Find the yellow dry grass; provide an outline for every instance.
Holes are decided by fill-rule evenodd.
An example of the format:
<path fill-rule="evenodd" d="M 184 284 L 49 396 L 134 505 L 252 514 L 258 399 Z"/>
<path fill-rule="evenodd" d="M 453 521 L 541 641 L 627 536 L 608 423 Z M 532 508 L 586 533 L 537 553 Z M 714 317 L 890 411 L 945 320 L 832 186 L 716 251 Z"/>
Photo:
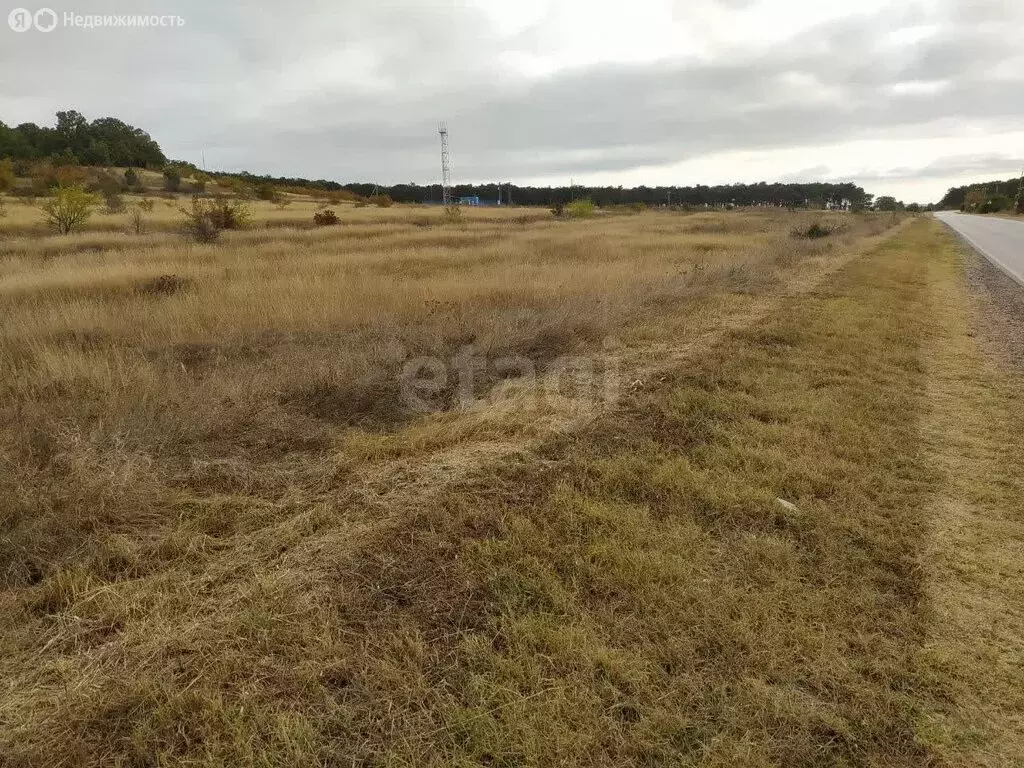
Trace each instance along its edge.
<path fill-rule="evenodd" d="M 937 313 L 922 220 L 885 245 L 865 247 L 895 222 L 890 216 L 837 216 L 846 233 L 814 242 L 790 236 L 803 217 L 777 212 L 637 215 L 558 223 L 542 212 L 469 212 L 462 226 L 444 224 L 439 211 L 352 209 L 350 223 L 327 229 L 256 228 L 198 247 L 169 232 L 138 237 L 98 231 L 65 238 L 12 238 L 0 243 L 2 532 L 1 760 L 11 765 L 919 765 L 944 747 L 923 724 L 944 706 L 952 683 L 927 655 L 931 604 L 921 568 L 938 478 L 921 438 L 929 401 L 926 349 Z M 622 398 L 615 407 L 576 395 L 531 401 L 531 381 L 481 375 L 474 407 L 457 407 L 449 387 L 440 393 L 438 414 L 413 413 L 395 388 L 402 362 L 423 354 L 446 360 L 469 345 L 487 360 L 518 354 L 543 366 L 567 352 L 619 368 Z M 510 409 L 490 399 L 504 387 L 513 390 Z"/>
<path fill-rule="evenodd" d="M 1021 371 L 1003 368 L 977 344 L 977 328 L 986 324 L 971 322 L 972 304 L 961 276 L 965 259 L 975 258 L 949 232 L 935 232 L 919 246 L 930 258 L 930 279 L 937 320 L 924 360 L 929 374 L 929 414 L 924 431 L 925 443 L 943 482 L 928 513 L 934 527 L 924 564 L 933 619 L 924 657 L 936 676 L 945 679 L 950 700 L 927 714 L 922 731 L 952 765 L 1013 766 L 1024 764 L 1024 490 L 1024 471 L 1020 458 L 1024 450 L 1024 418 L 1021 407 Z"/>
<path fill-rule="evenodd" d="M 260 228 L 313 228 L 313 213 L 326 206 L 334 210 L 344 224 L 376 227 L 389 224 L 429 226 L 443 218 L 439 206 L 396 206 L 382 209 L 372 205 L 358 206 L 349 200 L 331 205 L 326 199 L 286 194 L 287 205 L 282 206 L 268 201 L 254 200 L 244 202 L 253 215 L 253 223 Z M 97 205 L 82 230 L 87 233 L 135 234 L 135 228 L 129 213 L 130 209 L 147 200 L 152 204 L 151 209 L 142 213 L 144 231 L 174 233 L 181 229 L 182 209 L 189 207 L 190 195 L 156 192 L 148 195 L 123 194 L 126 211 L 110 214 L 102 204 Z M 48 234 L 40 206 L 45 200 L 24 201 L 18 198 L 0 195 L 4 214 L 0 219 L 0 234 L 37 238 Z M 462 208 L 462 217 L 471 223 L 505 221 L 534 222 L 551 217 L 545 209 L 500 208 Z M 88 244 L 118 242 L 109 238 L 89 239 Z"/>
<path fill-rule="evenodd" d="M 439 210 L 427 226 L 409 218 L 421 212 L 374 211 L 378 222 L 309 230 L 253 230 L 229 234 L 218 246 L 199 246 L 173 235 L 111 237 L 102 233 L 6 242 L 0 269 L 0 300 L 5 308 L 0 357 L 9 461 L 42 473 L 20 491 L 24 506 L 52 505 L 55 489 L 44 479 L 63 458 L 145 469 L 150 481 L 206 490 L 196 473 L 237 472 L 237 482 L 303 487 L 293 472 L 319 474 L 316 460 L 343 461 L 340 444 L 361 446 L 355 453 L 372 454 L 380 435 L 417 419 L 401 400 L 397 380 L 404 360 L 425 354 L 447 360 L 468 344 L 489 360 L 521 353 L 540 365 L 568 352 L 599 351 L 606 337 L 658 327 L 666 313 L 678 321 L 712 295 L 773 288 L 780 269 L 826 253 L 837 244 L 795 240 L 788 235 L 795 218 L 784 214 L 614 217 L 583 223 L 538 219 L 536 214 L 470 213 L 465 226 L 444 226 Z M 69 526 L 63 514 L 28 514 L 9 544 L 23 568 L 48 547 L 41 525 L 72 539 L 101 512 L 86 495 Z M 512 434 L 530 427 L 536 414 L 507 413 L 500 419 L 477 419 L 469 429 L 442 416 L 413 426 L 430 438 L 389 442 L 432 450 L 475 430 Z M 865 218 L 846 240 L 886 227 L 887 219 Z M 161 493 L 144 506 L 176 508 L 172 496 Z"/>

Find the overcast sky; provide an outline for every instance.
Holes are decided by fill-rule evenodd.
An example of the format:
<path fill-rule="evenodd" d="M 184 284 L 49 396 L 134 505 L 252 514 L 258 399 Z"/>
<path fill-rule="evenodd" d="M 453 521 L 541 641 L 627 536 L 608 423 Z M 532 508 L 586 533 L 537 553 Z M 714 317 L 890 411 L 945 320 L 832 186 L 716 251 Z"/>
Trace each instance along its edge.
<path fill-rule="evenodd" d="M 487 0 L 228 2 L 209 0 L 81 0 L 73 5 L 48 0 L 62 22 L 51 32 L 0 30 L 0 120 L 10 125 L 28 121 L 51 125 L 57 109 L 76 109 L 90 119 L 110 115 L 147 130 L 170 156 L 217 169 L 354 181 L 431 183 L 440 179 L 437 121 L 448 120 L 455 182 L 509 180 L 517 183 L 658 185 L 786 180 L 854 180 L 871 192 L 922 202 L 937 200 L 952 185 L 1018 174 L 1024 161 L 1024 3 L 1019 0 L 826 1 L 784 0 Z M 185 20 L 182 27 L 84 29 L 62 25 L 65 14 L 173 14 Z M 16 5 L 35 12 L 40 5 L 4 0 L 3 19 Z"/>

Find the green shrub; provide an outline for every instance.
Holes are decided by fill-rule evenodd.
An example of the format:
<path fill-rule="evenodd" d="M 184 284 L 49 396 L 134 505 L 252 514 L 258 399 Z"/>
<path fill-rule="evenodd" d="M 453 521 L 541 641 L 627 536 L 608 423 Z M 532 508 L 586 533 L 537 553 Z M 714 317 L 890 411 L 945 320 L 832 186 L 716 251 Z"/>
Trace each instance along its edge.
<path fill-rule="evenodd" d="M 565 213 L 568 218 L 589 218 L 595 215 L 596 209 L 594 203 L 588 198 L 576 200 L 569 203 L 565 208 Z"/>
<path fill-rule="evenodd" d="M 996 195 L 985 200 L 978 208 L 978 213 L 993 213 L 1008 210 L 1012 207 L 1011 198 L 1001 195 Z"/>
<path fill-rule="evenodd" d="M 54 189 L 52 195 L 42 207 L 45 222 L 52 229 L 62 234 L 68 234 L 81 228 L 90 217 L 97 202 L 96 198 L 78 185 L 72 186 L 59 186 Z"/>

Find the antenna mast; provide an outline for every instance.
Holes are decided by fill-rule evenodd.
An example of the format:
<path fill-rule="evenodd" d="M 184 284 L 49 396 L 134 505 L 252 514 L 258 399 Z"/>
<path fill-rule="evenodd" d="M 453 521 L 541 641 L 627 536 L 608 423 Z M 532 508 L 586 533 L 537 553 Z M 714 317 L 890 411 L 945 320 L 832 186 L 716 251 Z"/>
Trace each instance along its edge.
<path fill-rule="evenodd" d="M 451 205 L 451 180 L 450 159 L 448 143 L 448 132 L 446 122 L 443 121 L 439 123 L 438 131 L 440 136 L 441 148 L 442 184 L 442 201 L 445 206 Z"/>

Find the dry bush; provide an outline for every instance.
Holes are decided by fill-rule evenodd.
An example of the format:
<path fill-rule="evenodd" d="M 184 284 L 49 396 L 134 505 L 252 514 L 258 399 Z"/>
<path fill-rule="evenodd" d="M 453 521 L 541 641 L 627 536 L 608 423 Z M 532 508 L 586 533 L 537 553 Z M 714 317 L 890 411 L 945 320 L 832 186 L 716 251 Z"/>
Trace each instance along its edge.
<path fill-rule="evenodd" d="M 184 216 L 183 227 L 184 233 L 199 243 L 212 243 L 218 241 L 222 228 L 217 225 L 210 202 L 193 196 L 190 209 L 180 209 Z"/>
<path fill-rule="evenodd" d="M 173 295 L 189 288 L 192 284 L 191 280 L 172 274 L 166 274 L 142 281 L 138 286 L 137 290 L 143 294 L 153 296 L 162 296 Z"/>
<path fill-rule="evenodd" d="M 115 214 L 124 212 L 126 205 L 123 196 L 118 192 L 104 194 L 104 201 L 106 213 L 111 214 Z"/>
<path fill-rule="evenodd" d="M 331 209 L 326 209 L 315 212 L 313 217 L 314 223 L 318 226 L 329 226 L 339 224 L 340 220 L 336 213 Z"/>
<path fill-rule="evenodd" d="M 818 221 L 814 221 L 808 226 L 801 228 L 797 228 L 792 231 L 793 237 L 812 239 L 817 239 L 831 236 L 843 230 L 839 225 L 826 223 L 822 223 Z"/>
<path fill-rule="evenodd" d="M 184 215 L 184 231 L 199 243 L 211 243 L 216 241 L 222 231 L 242 229 L 251 224 L 252 214 L 251 209 L 245 203 L 222 196 L 210 198 L 193 197 L 189 209 L 179 209 Z"/>
<path fill-rule="evenodd" d="M 145 230 L 145 218 L 143 215 L 143 210 L 140 206 L 132 206 L 129 212 L 129 221 L 131 230 L 134 234 L 139 235 L 143 234 Z"/>

